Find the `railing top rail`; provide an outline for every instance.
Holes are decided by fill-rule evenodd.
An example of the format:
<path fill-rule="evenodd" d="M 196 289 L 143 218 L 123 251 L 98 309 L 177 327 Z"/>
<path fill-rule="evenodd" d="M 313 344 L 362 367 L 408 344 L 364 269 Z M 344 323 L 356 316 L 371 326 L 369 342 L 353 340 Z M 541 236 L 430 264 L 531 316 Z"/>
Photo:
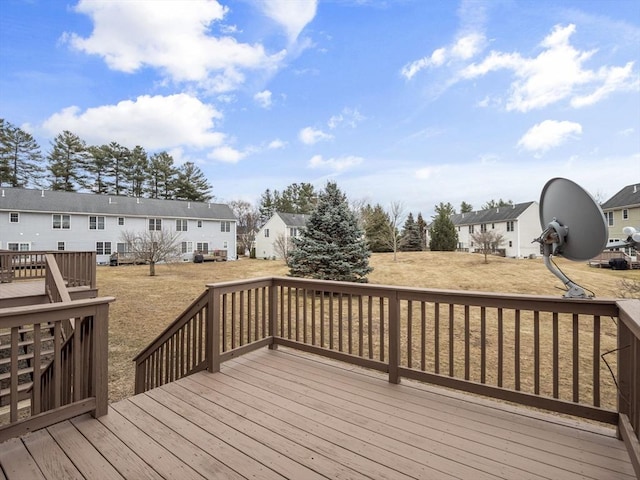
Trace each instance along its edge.
<path fill-rule="evenodd" d="M 259 282 L 282 286 L 357 295 L 375 295 L 382 296 L 397 295 L 402 299 L 456 304 L 544 311 L 549 311 L 561 313 L 578 313 L 611 316 L 617 316 L 618 310 L 615 298 L 569 299 L 558 296 L 502 293 L 458 290 L 434 289 L 376 284 L 318 280 L 305 278 L 283 277 L 267 277 L 262 278 L 207 284 L 208 288 L 231 290 L 240 286 L 245 286 L 249 283 Z"/>
<path fill-rule="evenodd" d="M 61 320 L 70 318 L 74 316 L 79 316 L 86 312 L 90 314 L 96 306 L 115 301 L 115 297 L 99 297 L 97 298 L 74 300 L 70 302 L 62 302 L 22 306 L 0 309 L 0 328 L 8 328 L 38 322 L 50 320 Z"/>

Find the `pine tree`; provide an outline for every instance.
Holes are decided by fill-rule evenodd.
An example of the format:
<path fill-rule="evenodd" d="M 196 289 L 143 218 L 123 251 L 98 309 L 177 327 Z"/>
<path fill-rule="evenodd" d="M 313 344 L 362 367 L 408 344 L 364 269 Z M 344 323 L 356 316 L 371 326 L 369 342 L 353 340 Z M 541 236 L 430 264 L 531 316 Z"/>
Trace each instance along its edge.
<path fill-rule="evenodd" d="M 390 221 L 389 215 L 380 204 L 376 204 L 373 208 L 368 204 L 364 209 L 363 217 L 364 219 L 364 228 L 365 234 L 370 250 L 377 253 L 382 252 L 389 252 L 393 251 L 392 245 L 388 240 L 388 232 Z"/>
<path fill-rule="evenodd" d="M 176 198 L 178 199 L 205 202 L 209 201 L 212 197 L 210 193 L 212 188 L 201 169 L 192 162 L 186 162 L 178 169 L 178 173 L 176 181 Z"/>
<path fill-rule="evenodd" d="M 112 188 L 112 182 L 111 182 L 107 172 L 110 160 L 107 144 L 102 146 L 92 146 L 87 149 L 88 153 L 87 165 L 86 168 L 88 175 L 87 185 L 91 191 L 97 194 L 108 194 Z"/>
<path fill-rule="evenodd" d="M 87 178 L 84 171 L 86 164 L 88 152 L 85 142 L 76 135 L 69 131 L 65 130 L 55 138 L 52 144 L 52 148 L 48 156 L 49 166 L 49 170 L 52 177 L 51 184 L 51 189 L 73 192 L 86 186 Z"/>
<path fill-rule="evenodd" d="M 0 122 L 0 185 L 5 183 L 13 187 L 38 186 L 45 168 L 41 166 L 43 159 L 39 146 L 31 134 L 7 122 L 3 118 Z"/>
<path fill-rule="evenodd" d="M 457 248 L 458 238 L 456 229 L 450 217 L 455 211 L 453 207 L 450 203 L 445 204 L 441 202 L 436 208 L 435 206 L 436 214 L 430 230 L 430 250 L 435 251 L 453 251 Z"/>
<path fill-rule="evenodd" d="M 417 226 L 420 236 L 421 246 L 421 250 L 427 250 L 427 234 L 426 236 L 427 228 L 427 224 L 423 217 L 421 213 L 419 213 L 416 222 Z"/>
<path fill-rule="evenodd" d="M 410 211 L 404 224 L 400 241 L 400 251 L 422 251 L 420 232 L 417 224 L 414 219 L 413 215 Z"/>
<path fill-rule="evenodd" d="M 277 211 L 275 205 L 273 195 L 270 189 L 267 189 L 261 196 L 258 209 L 259 209 L 259 219 L 260 225 L 264 225 Z"/>
<path fill-rule="evenodd" d="M 463 201 L 460 206 L 460 213 L 469 213 L 473 211 L 473 206 L 470 204 L 464 201 Z"/>
<path fill-rule="evenodd" d="M 177 174 L 177 170 L 174 166 L 173 157 L 166 152 L 161 152 L 153 155 L 150 159 L 148 170 L 148 184 L 147 188 L 150 198 L 174 199 L 175 185 Z"/>
<path fill-rule="evenodd" d="M 112 142 L 108 145 L 103 147 L 108 157 L 108 162 L 107 171 L 113 182 L 113 186 L 110 193 L 117 195 L 123 195 L 127 193 L 128 189 L 127 174 L 130 158 L 130 153 L 129 149 L 115 142 Z"/>
<path fill-rule="evenodd" d="M 129 159 L 125 173 L 126 181 L 128 185 L 128 194 L 135 197 L 142 197 L 144 193 L 144 186 L 147 176 L 149 161 L 146 151 L 140 146 L 136 146 L 130 153 Z"/>
<path fill-rule="evenodd" d="M 290 275 L 296 277 L 308 277 L 316 279 L 358 282 L 365 283 L 372 269 L 369 265 L 370 252 L 367 247 L 363 232 L 358 226 L 356 218 L 350 209 L 345 197 L 335 183 L 329 182 L 320 197 L 316 209 L 311 213 L 306 226 L 302 231 L 300 237 L 294 238 L 294 248 L 289 259 Z"/>

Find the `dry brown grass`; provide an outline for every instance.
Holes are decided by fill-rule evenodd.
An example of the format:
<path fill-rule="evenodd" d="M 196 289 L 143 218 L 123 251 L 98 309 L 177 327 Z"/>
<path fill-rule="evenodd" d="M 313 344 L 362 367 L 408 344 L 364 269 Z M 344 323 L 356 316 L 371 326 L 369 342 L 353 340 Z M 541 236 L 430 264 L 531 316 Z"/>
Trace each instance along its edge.
<path fill-rule="evenodd" d="M 110 401 L 118 400 L 133 394 L 134 372 L 132 359 L 172 321 L 203 291 L 206 284 L 230 280 L 268 276 L 284 276 L 288 270 L 282 261 L 275 261 L 243 259 L 235 262 L 198 264 L 188 263 L 156 266 L 157 277 L 149 277 L 147 266 L 102 267 L 98 269 L 98 285 L 101 296 L 115 296 L 117 301 L 111 305 L 109 333 L 109 361 Z M 394 263 L 392 254 L 373 254 L 370 264 L 375 268 L 369 278 L 370 283 L 431 288 L 486 291 L 490 292 L 562 295 L 561 284 L 545 267 L 541 259 L 517 260 L 491 257 L 489 264 L 484 264 L 481 255 L 437 252 L 418 252 L 414 253 L 400 253 Z M 559 264 L 566 274 L 577 283 L 594 291 L 598 297 L 620 297 L 620 281 L 624 278 L 640 281 L 640 270 L 625 271 L 591 268 L 585 264 L 559 260 Z"/>

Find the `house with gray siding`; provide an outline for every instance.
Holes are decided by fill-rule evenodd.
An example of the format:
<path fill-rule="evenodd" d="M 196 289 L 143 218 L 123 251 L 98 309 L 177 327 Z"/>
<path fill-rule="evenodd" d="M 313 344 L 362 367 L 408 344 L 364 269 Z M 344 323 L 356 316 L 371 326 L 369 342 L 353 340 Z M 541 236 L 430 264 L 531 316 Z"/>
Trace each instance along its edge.
<path fill-rule="evenodd" d="M 112 253 L 124 253 L 128 249 L 123 240 L 123 234 L 157 230 L 165 230 L 178 233 L 183 261 L 192 260 L 194 251 L 209 252 L 216 250 L 226 250 L 228 260 L 236 259 L 236 218 L 229 206 L 225 204 L 106 195 L 3 187 L 0 190 L 0 249 L 21 251 L 42 250 L 96 251 L 98 263 L 107 264 Z"/>
<path fill-rule="evenodd" d="M 540 243 L 532 243 L 533 239 L 539 237 L 541 232 L 538 203 L 533 201 L 461 214 L 452 214 L 451 219 L 455 226 L 458 234 L 458 250 L 473 252 L 480 246 L 475 245 L 471 237 L 474 233 L 489 230 L 494 230 L 503 236 L 505 242 L 499 248 L 504 249 L 506 257 L 522 258 L 540 254 Z"/>

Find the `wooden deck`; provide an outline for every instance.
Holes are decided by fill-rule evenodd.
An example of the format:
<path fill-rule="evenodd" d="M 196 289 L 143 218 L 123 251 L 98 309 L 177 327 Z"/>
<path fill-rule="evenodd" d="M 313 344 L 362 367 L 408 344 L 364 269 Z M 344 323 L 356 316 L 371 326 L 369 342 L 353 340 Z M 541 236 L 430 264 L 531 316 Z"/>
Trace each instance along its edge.
<path fill-rule="evenodd" d="M 0 283 L 0 299 L 9 299 L 41 295 L 45 294 L 45 280 L 31 280 L 29 281 L 20 281 L 9 283 Z"/>
<path fill-rule="evenodd" d="M 263 349 L 224 363 L 219 374 L 202 372 L 111 405 L 107 416 L 96 419 L 85 415 L 0 444 L 0 479 L 62 478 L 139 479 L 200 479 L 204 478 L 307 479 L 323 478 L 336 479 L 563 479 L 632 480 L 635 476 L 623 443 L 615 438 L 612 429 L 560 418 L 403 380 L 401 385 L 388 384 L 386 376 L 352 366 L 283 349 L 276 351 Z"/>

